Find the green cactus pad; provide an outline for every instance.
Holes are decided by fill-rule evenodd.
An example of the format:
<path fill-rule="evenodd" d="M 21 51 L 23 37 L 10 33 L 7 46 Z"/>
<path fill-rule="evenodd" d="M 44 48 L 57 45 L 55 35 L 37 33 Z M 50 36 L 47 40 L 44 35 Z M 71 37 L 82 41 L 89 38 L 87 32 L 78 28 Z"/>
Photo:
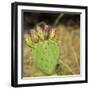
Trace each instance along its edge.
<path fill-rule="evenodd" d="M 58 63 L 59 53 L 59 47 L 56 42 L 57 41 L 48 40 L 44 40 L 46 41 L 40 41 L 39 43 L 35 44 L 35 47 L 34 45 L 35 48 L 32 48 L 32 56 L 33 62 L 37 68 L 43 72 L 44 73 L 48 75 L 49 75 L 53 74 L 57 63 Z"/>

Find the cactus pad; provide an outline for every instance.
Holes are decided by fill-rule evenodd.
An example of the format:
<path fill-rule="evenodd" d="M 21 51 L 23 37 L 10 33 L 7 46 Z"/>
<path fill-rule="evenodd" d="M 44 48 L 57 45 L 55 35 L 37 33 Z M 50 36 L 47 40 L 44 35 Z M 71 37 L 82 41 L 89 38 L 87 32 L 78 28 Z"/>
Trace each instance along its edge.
<path fill-rule="evenodd" d="M 33 62 L 37 68 L 43 72 L 44 73 L 48 75 L 49 75 L 53 74 L 57 63 L 58 63 L 59 52 L 59 48 L 56 42 L 57 41 L 50 40 L 47 40 L 43 41 L 38 42 L 40 43 L 34 44 L 34 48 L 32 48 L 32 56 Z"/>

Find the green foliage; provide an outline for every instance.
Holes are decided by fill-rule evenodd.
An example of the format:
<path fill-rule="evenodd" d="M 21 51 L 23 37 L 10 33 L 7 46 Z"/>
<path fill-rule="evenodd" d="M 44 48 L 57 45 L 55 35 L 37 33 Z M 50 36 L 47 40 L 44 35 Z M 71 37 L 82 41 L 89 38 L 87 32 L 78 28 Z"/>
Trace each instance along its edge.
<path fill-rule="evenodd" d="M 39 69 L 46 74 L 49 75 L 53 74 L 55 71 L 54 71 L 56 66 L 58 62 L 59 54 L 59 48 L 56 42 L 57 41 L 48 40 L 44 40 L 46 41 L 41 41 L 35 44 L 34 45 L 35 48 L 32 48 L 32 56 L 33 62 L 38 69 Z"/>

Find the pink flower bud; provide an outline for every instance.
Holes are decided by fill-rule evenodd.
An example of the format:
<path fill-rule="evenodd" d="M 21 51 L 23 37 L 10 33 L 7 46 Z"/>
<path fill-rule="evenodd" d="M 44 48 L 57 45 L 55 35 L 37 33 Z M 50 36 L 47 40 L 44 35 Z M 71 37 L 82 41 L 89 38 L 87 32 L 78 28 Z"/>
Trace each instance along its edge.
<path fill-rule="evenodd" d="M 47 32 L 49 31 L 49 26 L 47 25 L 44 26 L 44 31 Z"/>

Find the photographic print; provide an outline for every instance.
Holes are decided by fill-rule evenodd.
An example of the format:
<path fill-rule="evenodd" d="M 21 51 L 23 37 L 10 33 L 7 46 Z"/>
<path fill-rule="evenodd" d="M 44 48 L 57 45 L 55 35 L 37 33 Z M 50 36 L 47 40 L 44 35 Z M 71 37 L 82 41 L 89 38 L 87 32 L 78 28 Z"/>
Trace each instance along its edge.
<path fill-rule="evenodd" d="M 12 48 L 13 46 L 12 53 L 12 86 L 27 86 L 44 85 L 57 84 L 72 83 L 87 82 L 87 65 L 86 67 L 87 61 L 87 50 L 84 48 L 87 47 L 87 36 L 86 38 L 87 30 L 87 7 L 81 6 L 72 6 L 45 4 L 25 3 L 24 3 L 17 2 L 12 4 L 12 41 L 15 43 L 12 43 Z"/>
<path fill-rule="evenodd" d="M 66 13 L 45 13 L 40 13 L 28 12 L 24 12 L 24 19 L 23 24 L 24 22 L 23 39 L 23 77 L 39 76 L 63 75 L 76 75 L 80 74 L 80 14 Z"/>

